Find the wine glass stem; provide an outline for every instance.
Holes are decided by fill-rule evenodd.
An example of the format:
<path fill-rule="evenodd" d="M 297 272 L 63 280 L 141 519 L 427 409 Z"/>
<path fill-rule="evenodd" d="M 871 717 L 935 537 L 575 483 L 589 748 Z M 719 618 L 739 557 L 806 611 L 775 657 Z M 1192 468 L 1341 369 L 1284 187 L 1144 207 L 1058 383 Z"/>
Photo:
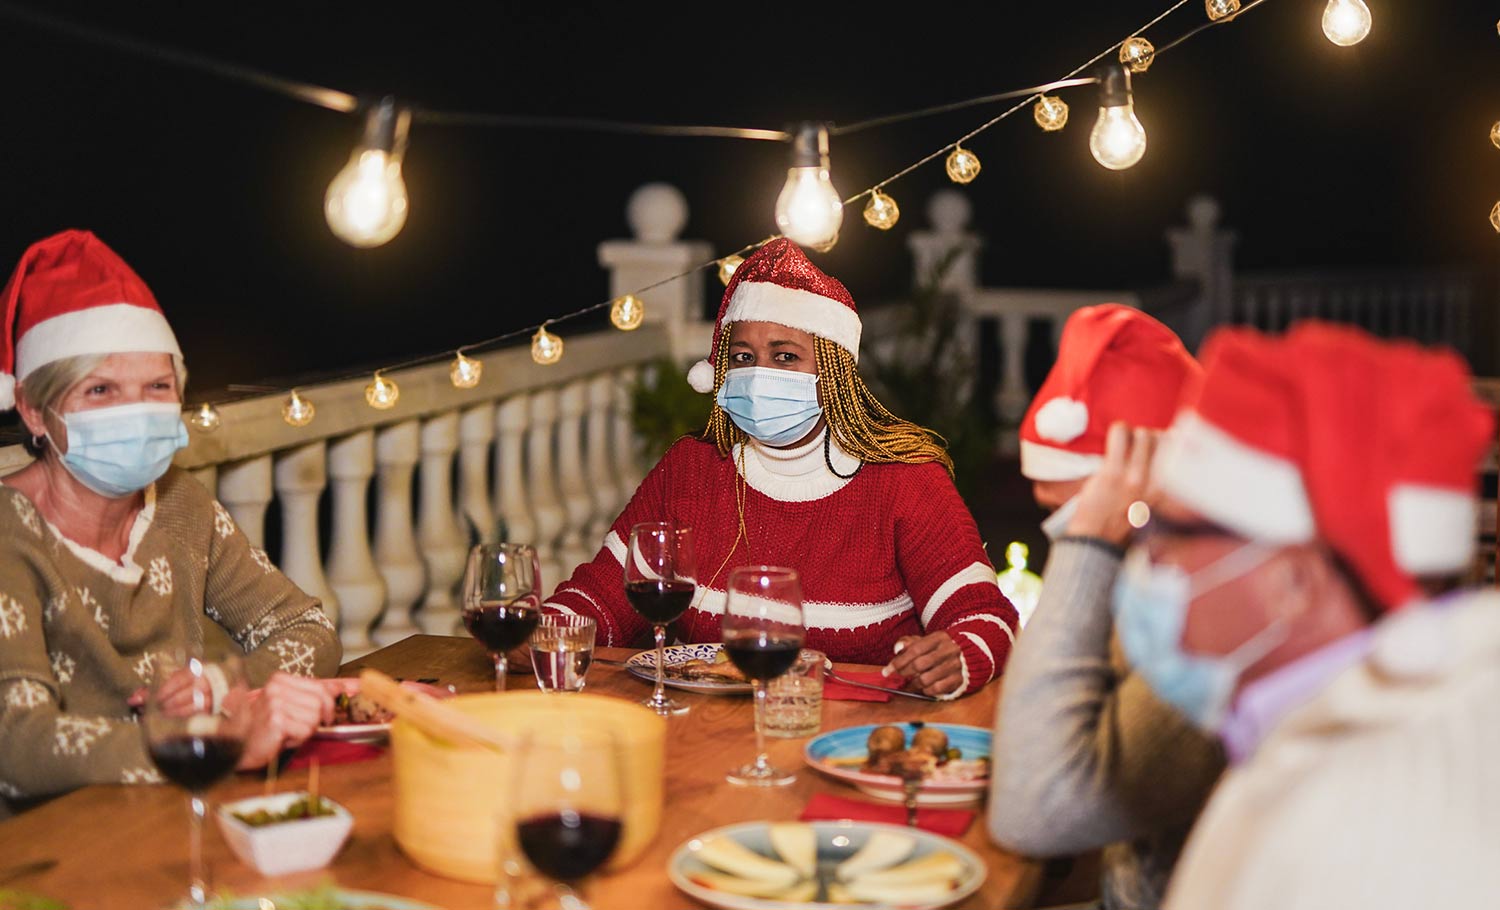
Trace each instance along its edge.
<path fill-rule="evenodd" d="M 757 680 L 754 684 L 754 698 L 755 702 L 754 717 L 757 756 L 755 762 L 756 770 L 765 771 L 770 767 L 764 744 L 764 719 L 767 694 L 765 682 Z"/>
<path fill-rule="evenodd" d="M 203 862 L 203 824 L 206 808 L 204 797 L 198 793 L 193 793 L 190 798 L 189 843 L 189 863 L 190 885 L 189 893 L 192 908 L 204 908 L 207 900 L 207 885 Z"/>
<path fill-rule="evenodd" d="M 664 649 L 666 630 L 665 626 L 661 624 L 654 624 L 654 636 L 656 652 L 656 673 L 654 694 L 652 699 L 654 704 L 660 705 L 665 701 L 664 690 Z"/>
<path fill-rule="evenodd" d="M 506 691 L 507 662 L 507 658 L 504 653 L 494 654 L 495 676 L 495 691 L 502 692 Z"/>

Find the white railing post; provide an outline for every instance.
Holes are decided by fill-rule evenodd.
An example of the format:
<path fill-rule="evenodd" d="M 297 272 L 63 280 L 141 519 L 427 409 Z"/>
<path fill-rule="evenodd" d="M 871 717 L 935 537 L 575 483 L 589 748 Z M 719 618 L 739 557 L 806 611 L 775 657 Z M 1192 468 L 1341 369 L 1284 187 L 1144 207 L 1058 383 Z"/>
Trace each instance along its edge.
<path fill-rule="evenodd" d="M 588 400 L 588 379 L 581 378 L 564 385 L 559 396 L 558 457 L 559 490 L 567 520 L 559 542 L 558 552 L 561 565 L 559 582 L 571 574 L 572 570 L 591 556 L 584 546 L 584 540 L 594 509 L 585 474 L 583 432 Z"/>
<path fill-rule="evenodd" d="M 963 300 L 979 287 L 979 253 L 983 246 L 983 239 L 968 230 L 973 208 L 965 195 L 958 190 L 944 189 L 933 194 L 926 209 L 932 230 L 912 232 L 906 240 L 914 258 L 914 287 L 925 287 L 935 278 L 940 267 L 948 261 L 938 285 L 939 290 L 956 294 Z"/>
<path fill-rule="evenodd" d="M 451 479 L 458 442 L 459 415 L 455 410 L 424 420 L 421 431 L 420 509 L 418 537 L 427 570 L 427 592 L 417 617 L 423 631 L 432 634 L 452 635 L 458 632 L 461 616 L 454 602 L 454 591 L 465 568 L 467 543 L 456 519 Z"/>
<path fill-rule="evenodd" d="M 640 374 L 640 368 L 630 367 L 617 372 L 614 388 L 615 404 L 612 412 L 614 465 L 618 488 L 621 492 L 621 503 L 628 502 L 643 476 L 638 467 L 637 452 L 637 442 L 633 422 L 633 407 L 631 392 Z"/>
<path fill-rule="evenodd" d="M 384 647 L 419 632 L 411 617 L 411 609 L 425 589 L 425 569 L 419 557 L 412 517 L 413 472 L 419 458 L 419 423 L 415 420 L 409 420 L 377 430 L 375 456 L 378 471 L 375 534 L 375 554 L 379 570 L 386 583 L 387 593 L 383 615 L 372 637 Z"/>
<path fill-rule="evenodd" d="M 337 625 L 340 619 L 339 604 L 325 577 L 319 551 L 318 505 L 321 494 L 327 484 L 327 444 L 322 440 L 282 451 L 275 461 L 274 482 L 282 513 L 282 552 L 279 565 L 284 574 L 310 595 L 319 599 L 328 618 Z"/>
<path fill-rule="evenodd" d="M 609 373 L 600 373 L 589 382 L 588 438 L 587 459 L 589 482 L 594 494 L 596 509 L 587 537 L 588 544 L 596 548 L 601 545 L 615 518 L 623 508 L 624 501 L 613 470 L 612 459 L 613 408 L 615 399 L 615 378 Z"/>
<path fill-rule="evenodd" d="M 465 525 L 465 540 L 494 541 L 496 534 L 495 516 L 491 504 L 489 484 L 490 447 L 495 436 L 495 406 L 492 401 L 462 411 L 459 427 L 459 493 L 460 513 Z"/>
<path fill-rule="evenodd" d="M 242 461 L 219 465 L 218 498 L 254 547 L 263 549 L 265 545 L 264 527 L 266 511 L 274 495 L 272 476 L 272 457 L 267 454 Z"/>
<path fill-rule="evenodd" d="M 1166 236 L 1171 253 L 1173 274 L 1178 279 L 1196 280 L 1200 287 L 1200 298 L 1183 330 L 1183 341 L 1190 350 L 1195 350 L 1210 327 L 1233 320 L 1234 289 L 1233 256 L 1237 237 L 1235 232 L 1219 228 L 1220 206 L 1211 196 L 1197 195 L 1190 199 L 1187 206 L 1188 226 L 1168 229 Z"/>
<path fill-rule="evenodd" d="M 1001 416 L 1008 425 L 1018 424 L 1028 405 L 1030 396 L 1026 383 L 1024 359 L 1028 328 L 1028 318 L 1025 312 L 1006 312 L 999 317 L 999 325 L 1002 354 L 1002 381 L 996 395 L 995 402 Z"/>
<path fill-rule="evenodd" d="M 328 581 L 338 597 L 342 612 L 340 633 L 346 659 L 357 657 L 373 649 L 370 632 L 385 602 L 386 584 L 377 570 L 370 550 L 366 500 L 370 481 L 374 473 L 374 430 L 364 430 L 329 444 L 328 463 L 333 499 L 331 541 L 327 570 Z"/>
<path fill-rule="evenodd" d="M 531 495 L 531 509 L 535 524 L 535 545 L 538 552 L 544 586 L 549 590 L 563 581 L 557 543 L 566 521 L 566 515 L 557 490 L 554 432 L 558 415 L 558 392 L 556 388 L 545 388 L 529 394 L 530 424 L 527 434 L 527 488 Z"/>
<path fill-rule="evenodd" d="M 497 443 L 495 452 L 496 468 L 495 508 L 502 541 L 535 544 L 536 526 L 530 512 L 525 459 L 525 444 L 530 418 L 528 397 L 524 394 L 517 394 L 500 402 L 496 412 Z"/>

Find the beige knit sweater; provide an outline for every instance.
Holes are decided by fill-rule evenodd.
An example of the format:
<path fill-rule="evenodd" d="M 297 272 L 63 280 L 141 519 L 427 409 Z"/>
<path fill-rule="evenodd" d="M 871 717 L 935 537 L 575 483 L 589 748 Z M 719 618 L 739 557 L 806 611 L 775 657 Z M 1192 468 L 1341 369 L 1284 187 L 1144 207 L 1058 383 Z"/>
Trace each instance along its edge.
<path fill-rule="evenodd" d="M 126 698 L 150 680 L 156 655 L 176 645 L 202 643 L 202 616 L 217 622 L 248 654 L 245 667 L 254 686 L 278 670 L 304 675 L 332 675 L 342 654 L 337 635 L 319 605 L 278 570 L 263 551 L 253 547 L 222 505 L 186 472 L 174 468 L 145 492 L 145 504 L 132 529 L 127 552 L 118 563 L 62 537 L 19 490 L 0 485 L 0 818 L 6 814 L 6 802 L 54 794 L 88 784 L 159 782 Z"/>

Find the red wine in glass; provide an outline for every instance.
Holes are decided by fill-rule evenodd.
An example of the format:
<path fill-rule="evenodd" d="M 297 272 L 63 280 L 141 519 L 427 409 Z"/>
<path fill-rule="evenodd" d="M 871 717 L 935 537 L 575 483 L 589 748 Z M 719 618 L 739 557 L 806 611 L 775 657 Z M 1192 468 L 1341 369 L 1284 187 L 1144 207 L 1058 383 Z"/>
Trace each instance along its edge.
<path fill-rule="evenodd" d="M 238 763 L 243 750 L 243 741 L 234 737 L 181 735 L 152 740 L 148 746 L 153 762 L 163 775 L 177 785 L 194 792 L 204 791 L 228 775 Z"/>
<path fill-rule="evenodd" d="M 689 707 L 667 697 L 664 690 L 665 642 L 667 625 L 681 616 L 690 607 L 696 587 L 696 568 L 692 528 L 672 521 L 636 523 L 630 530 L 624 573 L 626 597 L 634 610 L 652 624 L 655 644 L 655 683 L 653 694 L 642 703 L 662 717 L 687 713 Z"/>
<path fill-rule="evenodd" d="M 626 596 L 632 607 L 642 616 L 654 624 L 668 624 L 679 618 L 689 607 L 696 588 L 694 582 L 644 579 L 630 581 L 626 586 Z"/>
<path fill-rule="evenodd" d="M 733 664 L 743 672 L 747 678 L 764 683 L 776 678 L 788 671 L 797 659 L 802 645 L 802 638 L 776 638 L 752 631 L 747 633 L 726 633 L 724 637 L 724 648 Z"/>
<path fill-rule="evenodd" d="M 507 677 L 507 652 L 526 643 L 537 623 L 540 612 L 541 585 L 538 553 L 530 545 L 502 542 L 476 544 L 470 551 L 462 584 L 463 618 L 466 630 L 489 651 L 495 670 L 495 691 L 504 691 Z"/>
<path fill-rule="evenodd" d="M 732 783 L 744 786 L 781 786 L 793 782 L 795 774 L 777 768 L 770 763 L 764 744 L 764 720 L 767 682 L 784 674 L 795 664 L 806 637 L 800 576 L 794 568 L 769 566 L 742 566 L 731 570 L 727 581 L 725 610 L 721 622 L 723 648 L 732 663 L 750 679 L 755 693 L 755 727 L 757 754 L 755 760 L 730 771 L 726 778 Z"/>
<path fill-rule="evenodd" d="M 533 816 L 517 823 L 517 839 L 527 858 L 538 871 L 552 879 L 572 883 L 592 873 L 611 856 L 619 842 L 622 826 L 618 818 L 597 816 L 592 814 L 566 811 Z"/>
<path fill-rule="evenodd" d="M 520 853 L 539 874 L 551 881 L 562 910 L 588 910 L 583 894 L 587 879 L 615 853 L 621 841 L 627 806 L 623 778 L 626 756 L 618 738 L 606 726 L 569 724 L 564 717 L 554 725 L 536 727 L 524 734 L 514 762 L 516 776 L 513 782 L 509 824 Z"/>
<path fill-rule="evenodd" d="M 537 624 L 540 613 L 539 607 L 534 598 L 511 603 L 493 602 L 482 602 L 465 608 L 463 612 L 464 624 L 470 635 L 480 642 L 491 653 L 506 652 L 526 643 Z"/>

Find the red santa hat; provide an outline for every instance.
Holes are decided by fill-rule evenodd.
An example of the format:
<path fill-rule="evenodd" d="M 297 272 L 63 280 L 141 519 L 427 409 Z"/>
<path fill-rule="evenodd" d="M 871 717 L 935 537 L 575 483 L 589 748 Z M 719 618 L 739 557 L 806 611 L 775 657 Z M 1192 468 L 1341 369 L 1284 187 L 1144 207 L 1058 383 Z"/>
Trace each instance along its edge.
<path fill-rule="evenodd" d="M 1173 331 L 1152 317 L 1124 304 L 1108 303 L 1081 308 L 1071 315 L 1062 329 L 1057 359 L 1022 420 L 1019 432 L 1022 475 L 1036 481 L 1069 481 L 1091 476 L 1101 464 L 1108 428 L 1113 421 L 1124 421 L 1133 426 L 1164 429 L 1172 422 L 1185 388 L 1201 376 L 1201 369 Z"/>
<path fill-rule="evenodd" d="M 793 241 L 780 237 L 765 244 L 738 266 L 725 289 L 715 326 L 709 359 L 695 363 L 688 373 L 688 383 L 701 394 L 713 391 L 716 361 L 720 345 L 728 342 L 723 333 L 726 325 L 743 321 L 764 321 L 795 328 L 828 340 L 846 349 L 857 361 L 861 327 L 854 300 L 842 283 L 819 270 Z"/>
<path fill-rule="evenodd" d="M 1473 394 L 1468 368 L 1458 355 L 1405 342 L 1382 342 L 1353 327 L 1308 320 L 1279 338 L 1240 328 L 1218 330 L 1205 345 L 1202 389 L 1177 417 L 1154 467 L 1161 490 L 1213 521 L 1248 538 L 1284 545 L 1321 539 L 1342 556 L 1381 606 L 1395 609 L 1421 596 L 1414 577 L 1453 574 L 1469 568 L 1475 541 L 1477 465 L 1494 432 L 1493 414 Z"/>
<path fill-rule="evenodd" d="M 151 291 L 130 267 L 90 231 L 68 230 L 34 243 L 22 256 L 3 292 L 4 324 L 0 334 L 0 411 L 14 407 L 14 385 L 38 367 L 57 360 L 78 355 L 136 352 L 167 353 L 181 357 L 180 347 Z"/>

